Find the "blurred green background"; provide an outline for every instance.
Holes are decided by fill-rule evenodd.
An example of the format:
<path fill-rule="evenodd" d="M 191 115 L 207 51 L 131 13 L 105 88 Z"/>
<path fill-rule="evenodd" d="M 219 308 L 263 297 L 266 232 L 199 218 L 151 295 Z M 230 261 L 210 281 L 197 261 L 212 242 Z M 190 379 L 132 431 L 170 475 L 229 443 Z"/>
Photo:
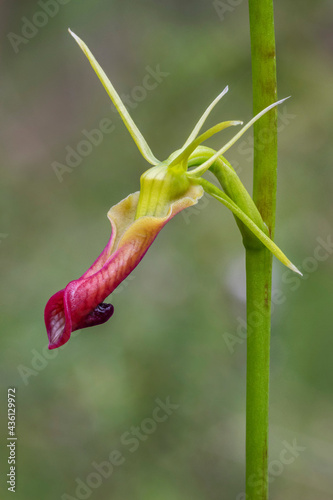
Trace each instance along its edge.
<path fill-rule="evenodd" d="M 20 0 L 1 2 L 1 219 L 0 223 L 1 287 L 1 498 L 7 498 L 6 400 L 8 386 L 17 388 L 17 499 L 28 499 L 197 500 L 244 499 L 244 427 L 245 423 L 244 256 L 240 236 L 231 214 L 214 200 L 204 199 L 197 209 L 179 215 L 164 229 L 140 265 L 111 298 L 116 313 L 106 325 L 76 333 L 63 349 L 49 352 L 42 311 L 48 298 L 88 268 L 108 241 L 110 229 L 106 214 L 112 205 L 139 188 L 139 177 L 146 165 L 83 54 L 67 32 L 68 25 L 85 40 L 120 93 L 130 95 L 129 110 L 157 157 L 163 159 L 180 146 L 207 105 L 228 83 L 230 91 L 213 112 L 206 127 L 225 119 L 248 119 L 252 116 L 250 50 L 247 2 L 159 1 L 55 0 L 51 2 Z M 304 273 L 304 278 L 295 277 L 278 262 L 274 263 L 274 302 L 271 363 L 270 491 L 272 500 L 328 500 L 333 498 L 332 303 L 333 252 L 332 245 L 332 106 L 333 68 L 332 2 L 276 1 L 278 97 L 293 95 L 279 110 L 279 161 L 276 241 Z M 68 148 L 82 148 L 83 132 L 98 128 L 102 119 L 112 120 L 115 128 L 70 170 L 56 176 L 54 162 L 64 164 Z M 251 190 L 251 131 L 227 155 Z M 177 406 L 163 423 L 149 421 L 159 401 L 168 399 Z M 119 450 L 123 463 L 99 476 L 93 464 L 108 461 L 113 450 Z M 159 66 L 164 75 L 154 89 L 141 89 L 148 71 Z M 208 142 L 217 149 L 231 135 L 226 130 Z M 141 427 L 142 436 L 131 447 L 124 439 Z M 299 448 L 284 463 L 285 450 L 295 445 Z"/>

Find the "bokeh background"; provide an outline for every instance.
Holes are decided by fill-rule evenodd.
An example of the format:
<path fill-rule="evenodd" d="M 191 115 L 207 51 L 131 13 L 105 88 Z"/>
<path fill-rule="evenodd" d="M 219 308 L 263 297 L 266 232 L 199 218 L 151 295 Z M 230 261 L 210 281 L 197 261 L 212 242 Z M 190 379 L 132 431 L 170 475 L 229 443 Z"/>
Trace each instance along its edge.
<path fill-rule="evenodd" d="M 1 281 L 1 498 L 7 498 L 6 398 L 8 386 L 17 388 L 17 499 L 184 500 L 243 499 L 245 418 L 244 257 L 240 236 L 231 214 L 216 202 L 205 197 L 197 209 L 178 216 L 164 229 L 138 268 L 111 298 L 116 312 L 108 324 L 77 333 L 63 349 L 49 352 L 42 313 L 48 297 L 82 274 L 106 245 L 110 229 L 106 214 L 112 205 L 139 188 L 139 177 L 146 165 L 83 54 L 67 32 L 69 26 L 86 41 L 120 93 L 128 96 L 129 110 L 158 158 L 164 159 L 181 145 L 205 108 L 228 83 L 231 90 L 211 115 L 206 127 L 224 119 L 248 119 L 252 116 L 250 50 L 247 1 L 165 1 L 65 0 L 1 2 L 1 216 L 0 227 Z M 274 263 L 274 302 L 271 363 L 270 491 L 272 500 L 328 500 L 333 498 L 332 303 L 333 252 L 332 245 L 332 103 L 333 71 L 332 2 L 276 1 L 276 20 L 279 97 L 293 95 L 279 110 L 279 161 L 276 241 L 304 273 L 304 278 L 295 277 L 278 262 Z M 59 164 L 65 165 L 68 148 L 83 148 L 84 132 L 99 128 L 101 120 L 110 119 L 114 129 L 73 166 L 59 174 Z M 251 190 L 251 132 L 226 155 Z M 115 449 L 121 454 L 123 463 L 102 479 L 92 464 L 106 462 Z M 159 400 L 166 401 L 178 406 L 166 420 L 155 425 L 150 420 Z M 143 89 L 146 74 L 158 66 L 164 74 L 154 89 Z M 219 147 L 229 136 L 227 131 L 210 140 L 212 147 Z M 140 441 L 124 442 L 134 431 L 141 426 Z"/>

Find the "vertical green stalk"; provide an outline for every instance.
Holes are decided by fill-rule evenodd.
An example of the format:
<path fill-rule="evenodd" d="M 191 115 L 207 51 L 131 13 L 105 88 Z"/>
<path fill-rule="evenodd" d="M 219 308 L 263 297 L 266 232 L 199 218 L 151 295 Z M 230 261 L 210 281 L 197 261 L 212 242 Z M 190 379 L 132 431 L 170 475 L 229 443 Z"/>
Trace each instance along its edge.
<path fill-rule="evenodd" d="M 268 420 L 269 398 L 269 366 L 271 311 L 271 292 L 272 256 L 265 247 L 259 249 L 246 248 L 247 302 L 247 323 L 248 327 L 247 350 L 247 389 L 246 414 L 246 500 L 267 500 L 268 496 L 267 470 L 268 464 Z M 276 100 L 276 69 L 273 0 L 249 0 L 253 96 L 253 110 L 255 114 Z M 253 198 L 269 230 L 270 236 L 274 236 L 276 191 L 277 145 L 277 112 L 275 108 L 261 118 L 254 126 L 254 165 Z"/>

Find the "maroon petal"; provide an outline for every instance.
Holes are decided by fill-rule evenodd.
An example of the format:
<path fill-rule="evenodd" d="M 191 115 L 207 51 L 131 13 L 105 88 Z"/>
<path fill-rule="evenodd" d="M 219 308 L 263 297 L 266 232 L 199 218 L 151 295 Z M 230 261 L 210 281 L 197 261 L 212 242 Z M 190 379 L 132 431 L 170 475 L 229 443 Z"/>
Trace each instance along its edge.
<path fill-rule="evenodd" d="M 111 304 L 101 303 L 79 323 L 76 329 L 82 329 L 87 327 L 96 326 L 104 323 L 110 319 L 114 312 L 114 306 Z"/>

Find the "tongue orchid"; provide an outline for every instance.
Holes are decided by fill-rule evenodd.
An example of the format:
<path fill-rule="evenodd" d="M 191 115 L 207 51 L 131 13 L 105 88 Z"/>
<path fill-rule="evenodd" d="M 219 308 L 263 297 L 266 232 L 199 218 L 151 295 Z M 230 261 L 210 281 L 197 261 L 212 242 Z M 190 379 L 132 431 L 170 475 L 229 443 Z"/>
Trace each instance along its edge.
<path fill-rule="evenodd" d="M 274 103 L 262 111 L 247 124 L 224 146 L 217 152 L 200 144 L 221 130 L 232 126 L 243 125 L 241 121 L 227 121 L 219 123 L 202 134 L 198 135 L 210 112 L 227 91 L 227 86 L 208 107 L 181 148 L 170 155 L 168 159 L 162 162 L 156 159 L 141 133 L 135 124 L 110 81 L 84 42 L 75 33 L 70 32 L 84 52 L 115 106 L 145 160 L 153 166 L 141 175 L 140 191 L 133 193 L 110 209 L 108 215 L 111 225 L 111 236 L 104 250 L 88 270 L 80 277 L 52 296 L 47 303 L 45 310 L 45 320 L 50 350 L 59 347 L 68 341 L 73 331 L 104 323 L 112 316 L 114 309 L 112 305 L 104 302 L 140 262 L 163 227 L 179 212 L 198 203 L 205 191 L 230 209 L 234 216 L 242 234 L 245 246 L 265 246 L 283 263 L 295 272 L 299 272 L 270 238 L 266 227 L 251 197 L 243 185 L 232 167 L 222 155 L 244 134 L 249 127 L 265 113 L 283 101 Z M 209 168 L 222 186 L 223 190 L 201 177 Z"/>

